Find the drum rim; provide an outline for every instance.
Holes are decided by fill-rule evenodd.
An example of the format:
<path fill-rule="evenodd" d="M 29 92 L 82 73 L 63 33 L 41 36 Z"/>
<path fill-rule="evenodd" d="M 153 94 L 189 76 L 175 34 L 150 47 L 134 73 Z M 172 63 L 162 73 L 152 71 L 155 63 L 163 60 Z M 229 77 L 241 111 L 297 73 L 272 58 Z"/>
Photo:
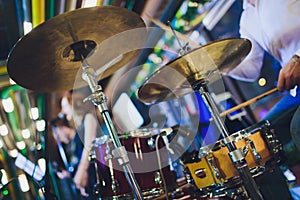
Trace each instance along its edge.
<path fill-rule="evenodd" d="M 146 137 L 158 135 L 161 132 L 160 129 L 152 128 L 140 128 L 142 129 L 138 129 L 127 132 L 124 133 L 126 134 L 123 134 L 119 135 L 119 138 L 125 138 L 130 137 L 134 138 L 139 137 Z"/>
<path fill-rule="evenodd" d="M 118 137 L 121 139 L 125 139 L 129 137 L 131 138 L 135 138 L 140 137 L 138 138 L 153 136 L 157 135 L 161 132 L 160 129 L 152 128 L 140 128 L 142 129 L 137 129 L 132 131 L 126 132 L 124 133 L 126 134 L 118 134 Z M 111 136 L 105 135 L 98 137 L 94 139 L 91 146 L 94 147 L 98 147 L 108 142 L 112 141 L 110 137 Z"/>
<path fill-rule="evenodd" d="M 268 120 L 264 120 L 260 122 L 253 125 L 240 130 L 234 133 L 233 133 L 227 137 L 219 140 L 215 142 L 199 148 L 199 158 L 202 158 L 208 155 L 209 153 L 214 152 L 214 149 L 219 148 L 225 147 L 227 142 L 228 141 L 232 141 L 236 142 L 243 139 L 248 137 L 251 135 L 256 133 L 260 131 L 264 128 L 269 128 L 270 126 L 270 124 Z"/>

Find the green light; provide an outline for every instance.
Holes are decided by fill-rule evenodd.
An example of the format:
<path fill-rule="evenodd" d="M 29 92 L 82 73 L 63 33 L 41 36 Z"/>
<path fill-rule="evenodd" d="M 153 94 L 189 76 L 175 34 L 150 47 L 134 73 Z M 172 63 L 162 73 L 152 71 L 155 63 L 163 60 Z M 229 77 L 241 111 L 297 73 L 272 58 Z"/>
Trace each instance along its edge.
<path fill-rule="evenodd" d="M 3 195 L 8 195 L 9 193 L 9 191 L 8 190 L 4 190 L 3 193 Z"/>

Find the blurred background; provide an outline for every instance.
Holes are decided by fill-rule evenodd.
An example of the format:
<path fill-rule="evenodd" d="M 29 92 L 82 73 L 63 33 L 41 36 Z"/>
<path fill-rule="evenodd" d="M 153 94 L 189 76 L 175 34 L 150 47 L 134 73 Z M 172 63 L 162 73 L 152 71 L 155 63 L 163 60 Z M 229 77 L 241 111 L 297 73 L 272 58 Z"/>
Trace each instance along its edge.
<path fill-rule="evenodd" d="M 15 199 L 44 199 L 43 186 L 50 187 L 57 196 L 62 196 L 61 188 L 57 186 L 57 179 L 53 172 L 57 170 L 52 165 L 48 165 L 46 158 L 50 156 L 55 157 L 53 148 L 57 148 L 48 123 L 57 116 L 60 111 L 59 101 L 62 96 L 63 91 L 44 93 L 40 93 L 26 89 L 13 82 L 8 75 L 6 65 L 9 54 L 18 40 L 42 23 L 62 13 L 85 7 L 112 5 L 126 8 L 135 12 L 142 17 L 147 26 L 157 27 L 149 17 L 156 19 L 166 25 L 168 21 L 174 29 L 201 46 L 220 39 L 239 37 L 238 28 L 242 5 L 242 0 L 0 0 L 0 131 L 0 198 Z M 146 79 L 150 75 L 161 65 L 174 59 L 178 55 L 169 52 L 178 52 L 181 48 L 171 30 L 163 32 L 153 32 L 152 39 L 156 44 L 153 49 L 144 49 L 136 58 L 132 64 L 142 66 L 137 70 L 131 71 L 130 76 L 122 79 L 126 84 L 126 91 L 131 94 L 130 98 L 142 116 L 143 126 L 148 127 L 169 127 L 179 124 L 184 124 L 196 133 L 195 149 L 199 148 L 203 139 L 207 133 L 207 122 L 209 115 L 199 95 L 187 95 L 178 99 L 160 103 L 154 106 L 143 104 L 137 99 L 136 92 Z M 223 76 L 224 89 L 214 92 L 214 99 L 223 111 L 261 94 L 275 87 L 278 74 L 280 68 L 279 64 L 266 54 L 264 66 L 260 77 L 257 82 L 251 83 L 240 82 Z M 274 93 L 226 117 L 226 123 L 232 133 L 256 123 L 262 119 L 268 111 L 284 94 L 280 93 Z M 132 65 L 121 69 L 98 83 L 104 86 L 104 90 L 110 100 L 112 89 L 116 88 L 116 83 Z M 287 137 L 285 151 L 290 152 L 296 151 Z M 294 166 L 300 161 L 296 159 L 289 159 L 289 165 Z M 123 90 L 114 90 L 115 100 L 120 96 Z M 111 101 L 109 108 L 113 108 L 115 101 Z M 51 150 L 45 151 L 46 147 Z M 85 26 L 84 21 L 81 26 Z M 35 56 L 39 56 L 37 51 Z M 161 120 L 165 124 L 160 124 Z"/>

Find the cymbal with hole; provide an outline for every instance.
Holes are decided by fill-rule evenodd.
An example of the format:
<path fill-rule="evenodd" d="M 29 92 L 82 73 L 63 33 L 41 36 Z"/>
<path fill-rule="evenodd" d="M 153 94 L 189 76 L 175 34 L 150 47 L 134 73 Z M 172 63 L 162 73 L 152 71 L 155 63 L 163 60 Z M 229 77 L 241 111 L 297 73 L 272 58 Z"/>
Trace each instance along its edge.
<path fill-rule="evenodd" d="M 19 40 L 9 54 L 7 65 L 8 73 L 15 82 L 25 88 L 38 91 L 47 92 L 67 90 L 73 89 L 77 73 L 81 73 L 82 63 L 83 59 L 89 60 L 96 56 L 101 55 L 96 51 L 100 51 L 101 43 L 113 36 L 128 30 L 145 27 L 143 20 L 135 13 L 127 9 L 113 6 L 96 6 L 98 7 L 82 8 L 61 14 L 50 19 L 41 24 Z M 109 67 L 101 74 L 96 74 L 96 79 L 100 80 L 109 76 L 122 67 L 134 59 L 137 55 L 138 51 L 126 52 L 115 59 L 112 57 L 114 49 L 110 50 L 103 50 L 103 57 L 99 58 L 98 68 L 107 63 L 111 62 Z M 75 87 L 79 88 L 88 85 L 84 80 L 76 80 L 78 81 Z"/>
<path fill-rule="evenodd" d="M 213 42 L 193 50 L 179 57 L 160 68 L 149 77 L 146 80 L 138 90 L 137 95 L 140 100 L 145 103 L 156 103 L 176 99 L 194 91 L 194 87 L 201 81 L 206 81 L 216 72 L 227 73 L 233 69 L 247 56 L 251 49 L 251 43 L 249 40 L 241 38 L 232 38 L 228 39 L 224 39 Z"/>

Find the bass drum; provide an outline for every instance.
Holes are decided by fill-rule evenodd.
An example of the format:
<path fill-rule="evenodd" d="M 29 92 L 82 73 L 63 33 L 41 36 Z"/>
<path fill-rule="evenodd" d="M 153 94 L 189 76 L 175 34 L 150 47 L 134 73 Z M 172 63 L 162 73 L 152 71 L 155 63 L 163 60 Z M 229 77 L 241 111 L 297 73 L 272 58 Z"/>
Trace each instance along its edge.
<path fill-rule="evenodd" d="M 270 125 L 268 121 L 264 121 L 260 123 L 242 130 L 229 136 L 228 138 L 220 140 L 217 142 L 200 148 L 197 159 L 196 157 L 193 162 L 185 163 L 188 172 L 197 188 L 207 193 L 215 191 L 221 191 L 238 186 L 241 182 L 239 175 L 229 156 L 229 151 L 226 145 L 226 142 L 230 141 L 234 142 L 237 148 L 243 149 L 248 166 L 253 177 L 258 176 L 273 166 L 281 160 L 282 152 L 282 146 L 276 138 L 274 132 L 270 129 Z"/>
<path fill-rule="evenodd" d="M 176 173 L 170 169 L 169 162 L 169 157 L 167 149 L 165 147 L 165 143 L 162 137 L 157 137 L 159 133 L 157 129 L 139 129 L 141 130 L 136 130 L 123 135 L 119 136 L 120 141 L 125 148 L 128 154 L 129 160 L 138 184 L 141 190 L 143 197 L 147 199 L 159 196 L 165 193 L 165 190 L 170 191 L 174 190 L 176 187 Z M 118 163 L 116 159 L 112 157 L 113 153 L 114 145 L 108 136 L 103 136 L 94 140 L 91 153 L 94 155 L 95 166 L 97 170 L 97 187 L 96 189 L 98 194 L 101 199 L 114 199 L 118 198 L 125 199 L 133 199 L 132 192 L 122 167 Z M 158 149 L 156 149 L 156 137 L 158 139 L 157 145 Z"/>

